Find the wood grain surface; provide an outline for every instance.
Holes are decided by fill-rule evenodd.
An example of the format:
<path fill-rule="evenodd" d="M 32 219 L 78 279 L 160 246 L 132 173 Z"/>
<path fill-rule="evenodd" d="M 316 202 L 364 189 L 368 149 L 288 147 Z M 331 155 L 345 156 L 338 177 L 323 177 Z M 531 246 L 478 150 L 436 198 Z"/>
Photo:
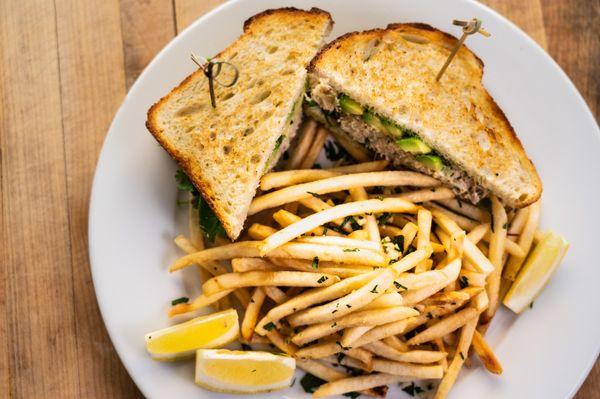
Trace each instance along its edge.
<path fill-rule="evenodd" d="M 143 69 L 163 46 L 198 17 L 220 4 L 222 0 L 1 0 L 0 6 L 0 203 L 2 210 L 0 233 L 0 315 L 4 317 L 0 325 L 0 397 L 23 398 L 132 398 L 141 396 L 117 357 L 102 322 L 92 286 L 87 247 L 87 212 L 93 173 L 101 145 L 110 122 L 129 88 Z M 599 40 L 600 2 L 579 0 L 484 0 L 487 4 L 516 23 L 552 55 L 573 80 L 597 118 L 600 110 L 600 45 Z M 600 367 L 598 361 L 576 399 L 600 398 Z"/>

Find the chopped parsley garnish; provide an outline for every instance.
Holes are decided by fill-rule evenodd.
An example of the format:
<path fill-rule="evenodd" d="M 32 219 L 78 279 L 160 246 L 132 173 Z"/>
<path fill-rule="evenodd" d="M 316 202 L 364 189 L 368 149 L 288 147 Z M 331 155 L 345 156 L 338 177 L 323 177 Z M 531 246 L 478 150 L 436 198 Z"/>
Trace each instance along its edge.
<path fill-rule="evenodd" d="M 377 196 L 376 198 L 381 201 L 382 201 L 384 200 L 384 196 L 382 195 L 377 195 Z"/>
<path fill-rule="evenodd" d="M 416 251 L 416 247 L 415 246 L 411 244 L 408 248 L 404 255 L 410 254 L 411 253 L 415 251 Z"/>
<path fill-rule="evenodd" d="M 392 218 L 393 216 L 393 214 L 388 212 L 381 214 L 377 219 L 379 223 L 379 224 L 384 225 L 388 224 Z"/>
<path fill-rule="evenodd" d="M 359 251 L 359 248 L 347 248 L 343 249 L 343 252 L 355 252 Z"/>
<path fill-rule="evenodd" d="M 394 281 L 394 286 L 395 286 L 397 290 L 398 289 L 408 290 L 408 288 L 396 281 Z"/>
<path fill-rule="evenodd" d="M 461 288 L 462 289 L 463 289 L 469 286 L 469 282 L 468 277 L 464 276 L 461 276 L 459 280 L 459 284 Z"/>
<path fill-rule="evenodd" d="M 337 355 L 337 362 L 340 363 L 341 363 L 341 362 L 344 358 L 346 356 L 343 352 L 339 352 Z"/>
<path fill-rule="evenodd" d="M 340 341 L 336 341 L 336 344 L 341 347 L 342 350 L 349 350 L 353 348 L 349 346 L 347 347 L 343 346 Z"/>
<path fill-rule="evenodd" d="M 347 392 L 349 393 L 345 393 L 342 395 L 353 399 L 354 399 L 360 396 L 360 393 L 356 392 Z"/>
<path fill-rule="evenodd" d="M 325 276 L 321 276 L 317 282 L 320 284 L 324 282 L 329 278 Z"/>
<path fill-rule="evenodd" d="M 330 140 L 328 140 L 325 144 L 324 146 L 325 152 L 327 159 L 328 159 L 332 161 L 337 161 L 345 157 L 347 154 L 346 150 L 342 147 L 337 145 L 334 141 Z"/>
<path fill-rule="evenodd" d="M 318 256 L 315 256 L 312 261 L 311 266 L 314 269 L 318 269 L 319 264 L 319 260 Z"/>
<path fill-rule="evenodd" d="M 390 265 L 391 265 L 398 262 L 400 260 L 397 258 L 393 259 L 390 259 L 388 263 Z"/>
<path fill-rule="evenodd" d="M 433 316 L 431 312 L 428 312 L 426 315 L 426 316 L 429 320 L 433 319 Z"/>
<path fill-rule="evenodd" d="M 219 236 L 225 237 L 226 235 L 225 231 L 221 223 L 208 204 L 202 197 L 189 178 L 182 170 L 178 170 L 175 176 L 179 190 L 188 191 L 193 195 L 192 203 L 193 207 L 199 210 L 199 224 L 208 241 L 214 242 L 216 237 Z"/>
<path fill-rule="evenodd" d="M 459 352 L 460 356 L 462 360 L 465 360 L 465 357 L 463 353 L 461 352 Z"/>
<path fill-rule="evenodd" d="M 312 192 L 308 192 L 308 191 L 306 192 L 316 198 L 321 199 L 322 199 L 322 196 L 319 194 Z"/>
<path fill-rule="evenodd" d="M 346 304 L 347 309 L 348 308 L 349 308 L 353 307 L 349 304 Z"/>
<path fill-rule="evenodd" d="M 182 297 L 175 299 L 171 301 L 171 305 L 174 306 L 178 304 L 185 303 L 189 302 L 189 298 L 187 297 Z"/>
<path fill-rule="evenodd" d="M 533 308 L 534 302 L 532 301 L 529 306 L 529 308 Z"/>
<path fill-rule="evenodd" d="M 378 285 L 377 283 L 370 292 L 373 293 L 378 293 L 377 289 Z"/>
<path fill-rule="evenodd" d="M 395 247 L 397 251 L 398 251 L 402 252 L 404 245 L 404 237 L 403 235 L 400 235 L 393 237 L 391 240 Z"/>
<path fill-rule="evenodd" d="M 270 331 L 274 329 L 276 327 L 274 323 L 272 322 L 270 322 L 266 324 L 263 327 L 265 330 Z"/>
<path fill-rule="evenodd" d="M 316 391 L 318 387 L 319 387 L 327 382 L 311 374 L 308 373 L 307 372 L 301 380 L 300 383 L 305 392 L 310 393 L 312 393 Z"/>
<path fill-rule="evenodd" d="M 339 227 L 342 228 L 348 223 L 350 223 L 351 228 L 354 230 L 360 229 L 361 227 L 353 216 L 346 216 L 343 221 L 340 225 Z"/>
<path fill-rule="evenodd" d="M 502 227 L 504 228 L 502 229 L 506 229 L 504 230 L 508 229 L 508 223 L 504 223 Z"/>
<path fill-rule="evenodd" d="M 337 326 L 337 322 L 333 322 L 335 323 L 332 323 L 331 328 L 333 328 Z"/>
<path fill-rule="evenodd" d="M 401 388 L 402 390 L 408 394 L 413 397 L 417 394 L 424 392 L 424 390 L 420 387 L 414 384 L 416 383 L 412 382 L 411 384 Z"/>

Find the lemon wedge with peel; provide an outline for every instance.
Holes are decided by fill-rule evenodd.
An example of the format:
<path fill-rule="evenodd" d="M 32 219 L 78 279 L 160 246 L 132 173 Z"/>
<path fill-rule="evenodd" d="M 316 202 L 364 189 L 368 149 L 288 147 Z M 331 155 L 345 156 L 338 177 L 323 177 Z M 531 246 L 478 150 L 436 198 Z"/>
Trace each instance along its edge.
<path fill-rule="evenodd" d="M 239 351 L 199 349 L 196 355 L 196 370 L 195 380 L 196 384 L 211 391 L 229 393 L 254 393 L 270 391 L 290 387 L 295 369 L 295 359 L 291 357 L 282 355 L 275 355 L 267 352 L 253 351 Z"/>
<path fill-rule="evenodd" d="M 521 313 L 526 307 L 530 305 L 545 286 L 547 284 L 568 250 L 569 244 L 564 238 L 555 232 L 548 231 L 541 239 L 534 248 L 526 260 L 520 272 L 504 298 L 503 304 L 516 313 Z"/>
<path fill-rule="evenodd" d="M 168 361 L 192 356 L 197 349 L 204 348 L 216 348 L 227 344 L 237 338 L 239 333 L 239 325 L 237 312 L 233 309 L 232 309 L 195 318 L 183 323 L 172 326 L 146 335 L 145 339 L 146 343 L 146 349 L 155 360 Z"/>

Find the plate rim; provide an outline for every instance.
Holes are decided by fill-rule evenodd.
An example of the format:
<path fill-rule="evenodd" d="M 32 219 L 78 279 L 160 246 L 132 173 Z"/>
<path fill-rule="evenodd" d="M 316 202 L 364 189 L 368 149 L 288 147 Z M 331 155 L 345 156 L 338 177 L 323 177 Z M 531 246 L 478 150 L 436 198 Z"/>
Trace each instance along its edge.
<path fill-rule="evenodd" d="M 124 111 L 123 105 L 140 89 L 144 77 L 153 67 L 156 62 L 164 56 L 175 43 L 195 30 L 196 26 L 211 18 L 216 14 L 242 3 L 251 3 L 251 0 L 228 0 L 199 17 L 190 24 L 181 32 L 175 36 L 156 54 L 139 75 L 123 99 L 110 124 L 103 140 L 94 172 L 90 194 L 90 200 L 88 208 L 88 256 L 94 292 L 104 327 L 121 363 L 136 386 L 145 397 L 151 397 L 150 392 L 146 392 L 144 386 L 132 372 L 121 354 L 123 349 L 115 336 L 114 328 L 109 328 L 106 317 L 108 311 L 106 302 L 100 300 L 101 296 L 98 290 L 97 275 L 99 266 L 94 260 L 94 225 L 93 221 L 95 217 L 94 211 L 98 198 L 98 187 L 97 182 L 104 159 L 103 155 L 116 122 Z M 597 121 L 583 96 L 568 75 L 546 50 L 518 26 L 496 10 L 475 0 L 453 0 L 457 2 L 469 3 L 492 14 L 504 24 L 508 26 L 530 45 L 529 50 L 541 55 L 546 63 L 550 64 L 559 75 L 562 81 L 567 83 L 567 89 L 577 98 L 579 107 L 584 109 L 587 118 L 595 128 L 594 138 L 600 143 L 600 128 Z M 585 368 L 569 393 L 569 397 L 573 398 L 588 377 L 600 354 L 600 340 L 595 349 L 595 355 L 588 360 Z M 333 40 L 334 36 L 327 40 Z"/>

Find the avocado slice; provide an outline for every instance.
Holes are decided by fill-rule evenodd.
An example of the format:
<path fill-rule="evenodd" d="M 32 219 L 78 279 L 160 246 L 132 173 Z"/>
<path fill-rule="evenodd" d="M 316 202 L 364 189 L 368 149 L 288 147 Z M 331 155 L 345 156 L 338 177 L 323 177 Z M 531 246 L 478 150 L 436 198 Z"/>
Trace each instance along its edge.
<path fill-rule="evenodd" d="M 339 100 L 339 104 L 343 112 L 353 115 L 363 115 L 364 110 L 360 104 L 353 100 L 345 94 L 341 94 L 338 99 Z"/>
<path fill-rule="evenodd" d="M 404 151 L 414 154 L 427 154 L 433 150 L 422 141 L 418 138 L 414 137 L 407 137 L 409 138 L 404 138 L 396 140 L 396 144 Z"/>
<path fill-rule="evenodd" d="M 375 129 L 379 131 L 386 132 L 386 129 L 382 122 L 382 120 L 374 113 L 368 110 L 366 110 L 362 116 L 363 121 L 370 126 Z"/>
<path fill-rule="evenodd" d="M 393 122 L 389 120 L 384 118 L 380 118 L 383 125 L 386 131 L 392 136 L 396 138 L 401 138 L 404 134 L 404 130 L 397 125 Z"/>
<path fill-rule="evenodd" d="M 425 154 L 427 155 L 418 155 L 415 157 L 417 161 L 421 163 L 425 166 L 432 170 L 437 171 L 441 170 L 444 166 L 443 160 L 438 156 L 429 154 Z"/>

